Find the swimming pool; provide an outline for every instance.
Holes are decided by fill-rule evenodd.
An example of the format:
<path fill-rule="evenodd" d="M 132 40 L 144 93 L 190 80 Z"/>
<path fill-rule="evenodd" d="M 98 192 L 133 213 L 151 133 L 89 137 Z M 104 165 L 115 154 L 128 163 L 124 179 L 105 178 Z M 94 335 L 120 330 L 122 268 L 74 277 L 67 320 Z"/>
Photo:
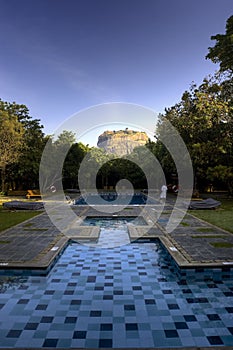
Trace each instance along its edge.
<path fill-rule="evenodd" d="M 147 225 L 147 224 L 143 217 L 126 217 L 128 216 L 123 217 L 119 216 L 113 217 L 93 217 L 87 216 L 83 221 L 82 225 L 98 226 L 102 228 L 103 229 L 108 229 L 117 230 L 119 229 L 127 231 L 127 224 L 132 223 L 130 224 L 139 225 Z"/>
<path fill-rule="evenodd" d="M 203 346 L 212 348 L 217 345 L 233 346 L 233 281 L 229 279 L 223 280 L 205 280 L 194 282 L 190 280 L 180 280 L 174 272 L 174 268 L 170 263 L 168 256 L 159 243 L 135 243 L 125 246 L 112 249 L 100 249 L 73 243 L 68 246 L 49 274 L 43 277 L 13 277 L 1 284 L 0 303 L 0 331 L 1 347 L 52 347 L 63 348 L 80 347 L 89 348 L 112 347 L 120 348 L 125 347 L 137 348 L 144 347 L 176 347 Z"/>
<path fill-rule="evenodd" d="M 117 195 L 117 193 L 113 192 L 109 192 L 105 193 L 100 193 L 99 195 L 93 194 L 88 194 L 84 196 L 81 196 L 81 197 L 74 201 L 74 205 L 88 205 L 86 204 L 97 205 L 103 204 L 107 205 L 111 204 L 115 201 L 117 200 L 117 204 L 121 205 L 126 203 L 130 205 L 139 205 L 152 204 L 156 204 L 157 202 L 158 201 L 152 199 L 152 198 L 149 199 L 145 194 L 141 193 L 137 193 L 133 194 L 133 196 L 127 194 L 123 194 Z"/>

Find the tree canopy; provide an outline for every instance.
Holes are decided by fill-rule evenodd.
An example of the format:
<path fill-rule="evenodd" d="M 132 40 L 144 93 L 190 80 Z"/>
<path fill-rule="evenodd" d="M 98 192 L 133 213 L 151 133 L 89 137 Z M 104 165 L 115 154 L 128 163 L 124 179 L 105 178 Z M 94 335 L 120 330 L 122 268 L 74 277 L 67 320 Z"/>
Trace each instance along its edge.
<path fill-rule="evenodd" d="M 163 125 L 163 120 L 168 120 L 174 126 L 181 136 L 186 145 L 192 160 L 197 188 L 203 190 L 209 181 L 220 180 L 228 184 L 229 193 L 233 191 L 232 184 L 233 144 L 232 146 L 233 134 L 233 112 L 232 99 L 225 99 L 225 84 L 217 82 L 217 77 L 213 77 L 208 79 L 206 78 L 200 86 L 192 85 L 189 91 L 184 92 L 180 102 L 172 107 L 165 110 L 165 113 L 160 116 L 157 132 L 158 138 L 162 131 Z M 159 141 L 156 150 L 167 174 L 177 171 L 170 155 L 163 145 Z M 219 168 L 224 169 L 224 176 L 219 175 Z"/>
<path fill-rule="evenodd" d="M 216 42 L 215 46 L 209 48 L 209 52 L 206 57 L 206 58 L 211 60 L 215 63 L 219 63 L 220 65 L 220 70 L 223 72 L 229 70 L 232 74 L 233 72 L 233 16 L 232 16 L 227 20 L 226 25 L 226 33 L 224 34 L 219 34 L 212 36 L 211 35 L 211 40 L 216 40 Z"/>
<path fill-rule="evenodd" d="M 17 162 L 20 156 L 23 145 L 24 131 L 22 124 L 18 120 L 16 116 L 12 116 L 8 111 L 0 110 L 0 158 L 1 178 L 1 182 L 2 192 L 6 191 L 5 190 L 6 172 L 6 167 Z"/>
<path fill-rule="evenodd" d="M 7 164 L 5 169 L 6 173 L 7 187 L 16 188 L 31 188 L 38 187 L 38 179 L 40 158 L 45 144 L 46 139 L 42 130 L 43 128 L 39 119 L 34 119 L 30 114 L 28 109 L 25 105 L 21 104 L 6 102 L 0 99 L 0 113 L 5 116 L 6 121 L 6 114 L 8 117 L 8 123 L 7 130 L 9 131 L 16 122 L 22 132 L 23 136 L 20 140 L 20 146 L 17 152 L 8 147 L 10 156 L 13 161 Z M 6 191 L 6 188 L 2 186 L 2 191 Z M 1 129 L 3 133 L 2 126 Z"/>

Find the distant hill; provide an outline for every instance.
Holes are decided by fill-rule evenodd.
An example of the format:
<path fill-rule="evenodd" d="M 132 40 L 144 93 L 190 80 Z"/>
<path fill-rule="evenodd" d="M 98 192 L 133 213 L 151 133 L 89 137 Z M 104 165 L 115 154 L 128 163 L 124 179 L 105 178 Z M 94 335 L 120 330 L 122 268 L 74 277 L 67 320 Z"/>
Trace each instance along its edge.
<path fill-rule="evenodd" d="M 136 147 L 144 145 L 148 142 L 149 139 L 146 133 L 127 129 L 123 130 L 115 131 L 106 131 L 99 136 L 97 146 L 105 150 L 106 152 L 115 154 L 119 156 L 130 154 L 133 150 Z"/>

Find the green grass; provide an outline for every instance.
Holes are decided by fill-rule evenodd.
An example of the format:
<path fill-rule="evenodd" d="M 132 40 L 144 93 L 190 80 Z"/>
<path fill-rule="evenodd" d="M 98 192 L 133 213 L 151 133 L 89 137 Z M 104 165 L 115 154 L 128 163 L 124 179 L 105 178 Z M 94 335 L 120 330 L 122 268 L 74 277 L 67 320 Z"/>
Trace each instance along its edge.
<path fill-rule="evenodd" d="M 212 232 L 212 228 L 208 227 L 209 228 L 204 227 L 202 228 L 198 228 L 197 231 L 202 232 Z"/>
<path fill-rule="evenodd" d="M 214 210 L 190 210 L 189 213 L 201 219 L 214 225 L 230 232 L 233 233 L 233 199 L 229 200 L 225 199 L 226 200 L 221 200 L 221 204 L 222 203 L 220 207 Z"/>
<path fill-rule="evenodd" d="M 233 247 L 233 243 L 223 242 L 212 242 L 211 245 L 216 248 L 231 248 Z"/>
<path fill-rule="evenodd" d="M 31 218 L 41 213 L 41 212 L 32 211 L 24 212 L 17 211 L 13 212 L 5 209 L 0 205 L 0 231 L 2 231 Z"/>
<path fill-rule="evenodd" d="M 29 227 L 33 226 L 33 223 L 30 222 L 23 225 L 25 227 Z"/>
<path fill-rule="evenodd" d="M 181 222 L 180 224 L 185 227 L 190 226 L 190 224 L 186 222 Z"/>

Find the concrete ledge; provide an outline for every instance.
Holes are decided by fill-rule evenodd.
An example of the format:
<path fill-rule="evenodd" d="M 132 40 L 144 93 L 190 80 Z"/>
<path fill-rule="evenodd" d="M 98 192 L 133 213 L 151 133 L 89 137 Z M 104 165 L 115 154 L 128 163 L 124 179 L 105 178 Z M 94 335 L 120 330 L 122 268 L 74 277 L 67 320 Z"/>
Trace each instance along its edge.
<path fill-rule="evenodd" d="M 96 240 L 94 241 L 98 240 L 100 232 L 100 228 L 98 227 L 83 226 L 79 226 L 76 228 L 69 229 L 66 233 L 65 231 L 66 237 L 68 237 L 69 239 L 82 240 L 89 240 L 91 241 Z"/>
<path fill-rule="evenodd" d="M 13 262 L 1 263 L 0 267 L 5 273 L 9 270 L 21 270 L 19 271 L 26 270 L 36 270 L 41 271 L 41 272 L 46 274 L 54 264 L 58 257 L 63 251 L 66 247 L 68 243 L 69 239 L 67 237 L 63 237 L 58 240 L 58 241 L 54 242 L 47 247 L 46 250 L 43 251 L 36 256 L 35 259 L 25 262 L 17 262 L 17 264 L 14 260 Z M 0 269 L 0 275 L 2 271 Z"/>

